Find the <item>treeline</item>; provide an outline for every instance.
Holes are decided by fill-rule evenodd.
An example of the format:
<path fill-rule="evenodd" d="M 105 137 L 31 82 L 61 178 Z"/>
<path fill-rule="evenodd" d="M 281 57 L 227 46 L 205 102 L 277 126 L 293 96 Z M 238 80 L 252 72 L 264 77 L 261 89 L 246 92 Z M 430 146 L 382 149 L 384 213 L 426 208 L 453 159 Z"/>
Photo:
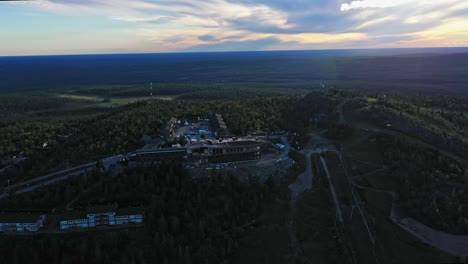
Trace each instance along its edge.
<path fill-rule="evenodd" d="M 117 201 L 123 203 L 128 200 L 143 199 L 147 201 L 144 229 L 139 230 L 101 231 L 67 235 L 53 234 L 45 234 L 32 237 L 14 237 L 4 236 L 0 238 L 0 255 L 1 263 L 161 263 L 226 263 L 233 251 L 238 247 L 237 240 L 245 228 L 254 225 L 262 210 L 262 204 L 274 195 L 273 186 L 255 182 L 243 183 L 231 176 L 212 175 L 211 177 L 193 180 L 184 169 L 175 164 L 163 164 L 155 167 L 130 169 L 110 181 L 103 180 L 93 183 L 93 188 L 80 197 L 79 203 L 103 203 Z"/>

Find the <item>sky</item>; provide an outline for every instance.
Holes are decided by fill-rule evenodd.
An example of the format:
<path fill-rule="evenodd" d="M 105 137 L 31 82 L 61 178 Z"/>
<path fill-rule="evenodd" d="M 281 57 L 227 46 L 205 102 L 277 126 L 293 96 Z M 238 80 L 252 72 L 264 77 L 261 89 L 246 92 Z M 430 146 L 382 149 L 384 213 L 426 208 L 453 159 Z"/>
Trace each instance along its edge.
<path fill-rule="evenodd" d="M 468 1 L 463 0 L 241 0 L 38 0 L 34 1 L 0 1 L 0 55 L 86 54 L 107 53 L 184 52 L 279 50 L 382 48 L 443 47 L 468 47 Z"/>

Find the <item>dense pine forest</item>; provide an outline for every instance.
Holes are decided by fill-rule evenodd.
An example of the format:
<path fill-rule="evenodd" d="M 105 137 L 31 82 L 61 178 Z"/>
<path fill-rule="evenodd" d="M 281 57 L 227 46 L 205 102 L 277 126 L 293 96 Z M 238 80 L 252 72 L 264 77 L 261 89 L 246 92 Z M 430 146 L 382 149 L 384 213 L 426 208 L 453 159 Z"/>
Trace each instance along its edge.
<path fill-rule="evenodd" d="M 263 184 L 256 182 L 242 183 L 232 176 L 213 174 L 210 178 L 192 179 L 178 164 L 164 164 L 156 167 L 130 169 L 108 180 L 97 172 L 89 176 L 90 180 L 81 184 L 80 193 L 85 192 L 76 203 L 84 203 L 134 201 L 144 202 L 146 208 L 145 219 L 146 223 L 144 228 L 132 228 L 116 231 L 98 231 L 87 233 L 29 236 L 23 237 L 2 237 L 1 242 L 1 263 L 88 263 L 224 263 L 237 247 L 237 239 L 242 234 L 244 229 L 254 225 L 265 201 L 275 196 L 275 189 L 273 185 Z M 62 194 L 51 198 L 57 202 L 73 198 L 68 192 L 73 188 L 73 184 L 62 190 Z M 47 202 L 52 192 L 44 191 L 32 201 L 32 204 L 40 204 L 40 200 Z"/>
<path fill-rule="evenodd" d="M 182 119 L 189 116 L 207 118 L 211 112 L 221 112 L 226 118 L 227 124 L 234 133 L 244 134 L 260 132 L 267 133 L 282 128 L 288 127 L 295 129 L 299 120 L 284 118 L 294 111 L 294 107 L 300 100 L 301 96 L 286 96 L 284 97 L 260 98 L 245 100 L 219 101 L 176 101 L 154 100 L 139 101 L 117 108 L 103 109 L 99 112 L 91 114 L 70 113 L 60 108 L 62 99 L 57 102 L 58 107 L 55 111 L 63 111 L 63 113 L 47 118 L 44 112 L 37 113 L 34 104 L 22 100 L 14 101 L 16 97 L 12 97 L 7 113 L 16 116 L 15 120 L 1 120 L 0 131 L 3 136 L 0 140 L 0 156 L 6 159 L 21 156 L 29 157 L 18 170 L 10 170 L 8 174 L 0 176 L 4 179 L 12 179 L 11 183 L 40 175 L 47 174 L 51 169 L 64 168 L 68 166 L 89 163 L 112 155 L 125 154 L 144 145 L 143 135 L 153 135 L 158 133 L 168 119 L 173 116 Z M 39 96 L 37 104 L 41 104 L 42 100 L 50 101 Z M 30 112 L 24 104 L 29 105 Z M 299 122 L 300 127 L 305 126 Z"/>
<path fill-rule="evenodd" d="M 245 240 L 258 231 L 263 241 L 271 239 L 271 233 L 278 233 L 287 238 L 279 242 L 289 250 L 288 228 L 291 223 L 288 185 L 306 170 L 305 155 L 300 151 L 308 144 L 318 148 L 327 143 L 343 153 L 344 167 L 336 158 L 323 154 L 333 174 L 345 167 L 359 187 L 357 191 L 374 224 L 388 214 L 390 196 L 381 199 L 374 192 L 391 192 L 396 194 L 395 204 L 402 215 L 411 217 L 432 228 L 454 234 L 467 234 L 467 161 L 468 101 L 463 97 L 412 95 L 351 90 L 324 89 L 305 94 L 267 94 L 259 97 L 233 89 L 221 89 L 220 94 L 204 91 L 194 95 L 199 89 L 167 85 L 157 97 L 138 97 L 139 88 L 123 87 L 114 91 L 101 87 L 72 92 L 31 93 L 30 97 L 7 94 L 1 96 L 0 143 L 0 186 L 4 188 L 9 185 L 88 162 L 94 169 L 81 175 L 23 194 L 11 194 L 0 202 L 0 211 L 7 212 L 23 211 L 46 212 L 51 215 L 46 232 L 30 236 L 2 236 L 0 240 L 0 263 L 230 263 L 231 258 L 246 250 Z M 272 136 L 283 130 L 292 149 L 288 156 L 294 163 L 282 177 L 273 169 L 268 180 L 260 182 L 256 177 L 239 177 L 240 171 L 213 171 L 202 177 L 193 176 L 181 162 L 168 162 L 148 167 L 124 167 L 117 171 L 106 171 L 102 164 L 104 158 L 131 152 L 143 146 L 148 135 L 156 136 L 172 116 L 183 121 L 194 117 L 204 119 L 214 112 L 222 114 L 227 125 L 235 135 Z M 88 205 L 110 203 L 145 209 L 145 224 L 121 229 L 65 233 L 52 231 L 60 214 L 68 210 L 85 210 Z M 324 195 L 320 222 L 334 237 L 321 237 L 329 244 L 331 240 L 340 248 L 352 248 L 345 238 L 348 231 L 328 222 L 336 221 L 330 196 Z M 320 163 L 320 153 L 312 159 L 320 186 L 328 184 Z M 180 92 L 178 97 L 164 93 L 174 88 Z M 306 196 L 317 196 L 313 190 L 305 192 Z M 282 143 L 277 135 L 271 142 Z M 301 233 L 301 239 L 307 240 L 310 236 Z M 308 223 L 299 222 L 300 228 Z"/>

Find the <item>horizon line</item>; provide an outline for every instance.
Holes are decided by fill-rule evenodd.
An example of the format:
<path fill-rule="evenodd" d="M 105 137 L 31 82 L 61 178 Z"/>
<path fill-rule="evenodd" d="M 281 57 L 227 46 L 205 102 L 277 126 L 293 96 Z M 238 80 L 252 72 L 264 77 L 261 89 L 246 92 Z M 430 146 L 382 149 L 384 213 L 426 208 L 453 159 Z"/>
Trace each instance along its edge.
<path fill-rule="evenodd" d="M 349 51 L 384 50 L 417 50 L 440 49 L 466 49 L 468 53 L 468 46 L 452 47 L 442 47 L 399 47 L 391 48 L 387 47 L 379 48 L 353 48 L 319 49 L 297 49 L 285 50 L 281 49 L 275 50 L 237 50 L 215 51 L 183 51 L 161 52 L 139 52 L 117 53 L 74 53 L 52 54 L 43 54 L 21 55 L 0 55 L 0 58 L 13 57 L 42 57 L 65 56 L 85 56 L 108 55 L 139 55 L 172 54 L 195 54 L 202 53 L 200 54 L 214 53 L 238 53 L 261 52 L 290 52 L 313 51 Z"/>

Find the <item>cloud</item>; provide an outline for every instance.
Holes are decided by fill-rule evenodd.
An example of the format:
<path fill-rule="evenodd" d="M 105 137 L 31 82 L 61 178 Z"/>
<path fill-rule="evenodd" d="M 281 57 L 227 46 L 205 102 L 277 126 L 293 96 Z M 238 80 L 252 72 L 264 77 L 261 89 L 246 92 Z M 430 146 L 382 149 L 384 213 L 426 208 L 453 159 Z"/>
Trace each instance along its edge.
<path fill-rule="evenodd" d="M 202 41 L 208 42 L 213 41 L 216 39 L 214 36 L 210 35 L 202 35 L 204 36 L 199 36 L 198 39 Z"/>
<path fill-rule="evenodd" d="M 377 26 L 381 24 L 389 21 L 396 20 L 396 18 L 392 16 L 387 16 L 379 18 L 372 20 L 370 20 L 366 21 L 359 25 L 355 27 L 356 30 L 360 30 L 374 26 Z"/>
<path fill-rule="evenodd" d="M 407 46 L 412 46 L 433 43 L 451 45 L 455 43 L 463 44 L 468 38 L 468 34 L 464 35 L 453 30 L 455 28 L 461 32 L 465 32 L 460 26 L 468 15 L 468 2 L 457 0 L 327 0 L 197 0 L 111 0 L 40 0 L 36 1 L 15 2 L 14 5 L 32 8 L 65 17 L 85 15 L 103 17 L 119 25 L 131 25 L 133 36 L 141 42 L 138 47 L 145 47 L 147 51 L 214 50 L 231 48 L 244 50 L 267 49 L 303 49 L 326 48 Z M 123 38 L 131 37 L 127 30 Z"/>
<path fill-rule="evenodd" d="M 209 0 L 201 1 L 179 0 L 174 1 L 160 0 L 150 0 L 152 1 L 136 0 L 129 1 L 119 0 L 108 1 L 98 0 L 68 1 L 48 0 L 43 0 L 33 3 L 35 5 L 53 12 L 66 12 L 72 14 L 78 10 L 82 12 L 99 13 L 109 16 L 116 19 L 134 22 L 160 22 L 161 17 L 165 22 L 170 21 L 174 23 L 178 23 L 186 21 L 198 21 L 197 26 L 203 21 L 212 26 L 214 21 L 219 26 L 231 24 L 234 21 L 247 21 L 261 25 L 270 26 L 284 29 L 293 27 L 288 21 L 288 14 L 278 9 L 273 8 L 267 5 L 255 3 L 244 4 L 222 0 Z"/>
<path fill-rule="evenodd" d="M 401 44 L 409 46 L 418 46 L 422 45 L 439 46 L 459 47 L 468 46 L 468 19 L 457 20 L 453 19 L 443 21 L 440 25 L 424 31 L 409 34 L 407 35 L 413 39 L 410 40 L 402 41 Z"/>
<path fill-rule="evenodd" d="M 367 39 L 367 35 L 363 33 L 351 33 L 335 34 L 313 33 L 304 33 L 300 34 L 286 34 L 278 35 L 277 38 L 285 42 L 290 41 L 302 44 L 320 44 L 331 43 L 329 44 L 337 43 L 341 43 L 359 40 Z"/>
<path fill-rule="evenodd" d="M 425 1 L 398 1 L 390 3 L 383 1 L 378 4 L 374 1 L 367 0 L 363 1 L 353 1 L 347 5 L 342 5 L 341 11 L 345 14 L 351 15 L 357 24 L 354 28 L 359 31 L 363 30 L 370 36 L 367 43 L 374 47 L 389 47 L 393 48 L 412 47 L 459 47 L 468 45 L 468 23 L 466 18 L 468 14 L 468 2 L 453 0 Z M 363 43 L 356 42 L 358 45 Z"/>
<path fill-rule="evenodd" d="M 279 45 L 283 43 L 275 38 L 270 37 L 266 38 L 254 40 L 240 42 L 236 41 L 228 41 L 220 43 L 212 44 L 207 44 L 195 45 L 181 50 L 187 52 L 211 52 L 234 51 L 238 51 L 261 50 L 268 50 L 275 49 Z"/>
<path fill-rule="evenodd" d="M 363 0 L 361 1 L 353 1 L 349 3 L 342 4 L 341 7 L 341 11 L 348 11 L 353 9 L 366 8 L 383 8 L 392 7 L 412 2 L 412 0 Z"/>

